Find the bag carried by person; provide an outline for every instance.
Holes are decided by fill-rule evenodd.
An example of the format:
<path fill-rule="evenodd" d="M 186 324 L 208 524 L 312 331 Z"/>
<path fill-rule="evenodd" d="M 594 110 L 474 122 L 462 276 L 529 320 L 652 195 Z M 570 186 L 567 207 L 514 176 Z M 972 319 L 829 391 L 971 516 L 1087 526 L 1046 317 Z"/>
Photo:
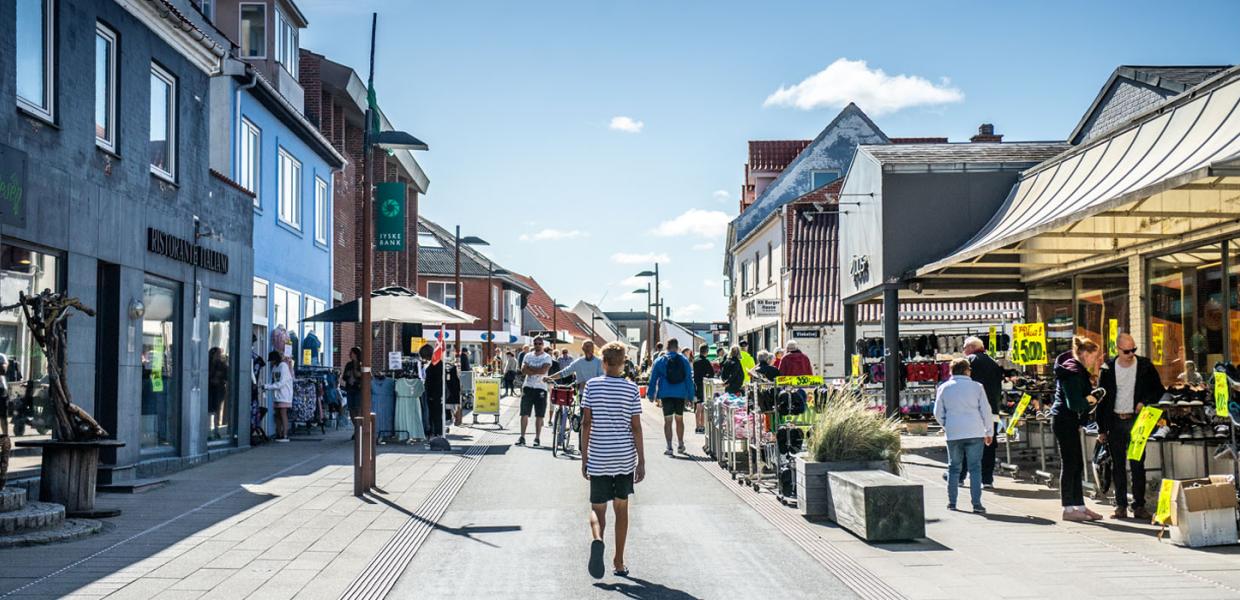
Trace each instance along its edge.
<path fill-rule="evenodd" d="M 1100 490 L 1100 495 L 1105 494 L 1111 486 L 1113 475 L 1113 458 L 1106 444 L 1099 443 L 1095 447 L 1094 455 L 1092 461 L 1097 473 L 1097 478 Z"/>
<path fill-rule="evenodd" d="M 688 361 L 684 357 L 677 355 L 669 355 L 666 371 L 666 378 L 669 383 L 674 384 L 679 384 L 685 381 L 686 377 L 686 369 L 684 363 Z"/>

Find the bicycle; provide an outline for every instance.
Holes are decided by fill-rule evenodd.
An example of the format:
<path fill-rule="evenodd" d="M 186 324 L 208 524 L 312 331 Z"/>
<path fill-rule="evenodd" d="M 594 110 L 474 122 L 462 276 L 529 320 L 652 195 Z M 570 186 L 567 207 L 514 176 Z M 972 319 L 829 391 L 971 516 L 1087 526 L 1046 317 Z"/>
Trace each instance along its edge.
<path fill-rule="evenodd" d="M 553 385 L 550 395 L 550 400 L 556 408 L 553 417 L 553 434 L 551 447 L 554 458 L 561 452 L 568 454 L 573 454 L 571 441 L 572 431 L 579 431 L 580 416 L 577 414 L 575 398 L 576 394 L 575 385 Z"/>

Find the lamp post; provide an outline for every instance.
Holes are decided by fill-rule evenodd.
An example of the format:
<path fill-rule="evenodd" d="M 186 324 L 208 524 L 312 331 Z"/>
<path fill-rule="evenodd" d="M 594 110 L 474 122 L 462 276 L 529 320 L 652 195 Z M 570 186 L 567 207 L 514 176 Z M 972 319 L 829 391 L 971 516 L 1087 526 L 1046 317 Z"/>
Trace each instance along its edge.
<path fill-rule="evenodd" d="M 654 277 L 654 301 L 653 306 L 660 307 L 660 312 L 656 312 L 655 317 L 655 328 L 652 334 L 653 338 L 651 345 L 655 344 L 659 342 L 659 323 L 661 319 L 661 308 L 662 304 L 659 289 L 660 280 L 659 275 L 659 265 L 656 261 L 654 271 L 646 270 L 639 273 L 635 277 Z"/>
<path fill-rule="evenodd" d="M 647 349 L 647 359 L 651 358 L 653 346 L 652 337 L 650 308 L 651 310 L 651 290 L 648 284 L 647 287 L 635 290 L 631 293 L 638 294 L 646 294 L 647 299 L 646 320 L 646 327 L 647 337 L 646 341 Z"/>
<path fill-rule="evenodd" d="M 489 366 L 494 357 L 494 349 L 493 347 L 495 334 L 493 330 L 494 304 L 493 294 L 494 294 L 492 278 L 496 275 L 506 275 L 508 271 L 501 269 L 495 269 L 492 261 L 488 257 L 488 268 L 487 291 L 488 302 L 487 317 L 486 362 Z"/>
<path fill-rule="evenodd" d="M 372 13 L 368 79 L 367 86 L 370 93 L 364 118 L 363 155 L 364 168 L 363 172 L 361 210 L 363 217 L 362 246 L 363 252 L 361 301 L 362 321 L 361 349 L 362 391 L 359 406 L 360 416 L 353 422 L 357 430 L 354 458 L 354 495 L 360 497 L 375 484 L 375 462 L 371 386 L 371 372 L 373 328 L 371 309 L 374 249 L 373 196 L 374 192 L 373 151 L 374 146 L 396 149 L 429 150 L 427 145 L 408 133 L 399 131 L 377 131 L 378 127 L 372 127 L 375 118 L 373 96 L 375 41 L 377 26 L 377 13 Z"/>
<path fill-rule="evenodd" d="M 478 245 L 489 245 L 486 241 L 474 236 L 460 237 L 460 225 L 455 227 L 455 244 L 454 248 L 455 258 L 455 274 L 454 285 L 455 309 L 463 311 L 463 291 L 461 287 L 461 279 L 460 268 L 461 264 L 460 255 L 461 244 Z M 454 326 L 454 353 L 458 358 L 462 349 L 461 338 L 461 327 L 459 323 Z M 488 298 L 490 293 L 488 288 Z"/>

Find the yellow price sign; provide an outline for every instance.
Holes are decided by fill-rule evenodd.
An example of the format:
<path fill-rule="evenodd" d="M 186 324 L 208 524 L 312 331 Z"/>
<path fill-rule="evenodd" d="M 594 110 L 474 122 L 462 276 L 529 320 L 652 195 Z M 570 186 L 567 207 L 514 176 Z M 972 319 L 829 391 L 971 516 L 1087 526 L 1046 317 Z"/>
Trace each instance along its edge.
<path fill-rule="evenodd" d="M 1135 420 L 1131 433 L 1131 437 L 1127 452 L 1128 460 L 1141 461 L 1143 456 L 1146 445 L 1150 436 L 1154 431 L 1164 410 L 1148 406 L 1143 408 Z"/>
<path fill-rule="evenodd" d="M 312 355 L 310 349 L 303 349 L 302 358 L 302 365 L 311 365 L 311 357 Z"/>
<path fill-rule="evenodd" d="M 1165 329 L 1165 324 L 1157 323 L 1151 325 L 1151 360 L 1154 365 L 1161 366 L 1164 364 L 1164 351 Z"/>
<path fill-rule="evenodd" d="M 474 412 L 480 414 L 499 414 L 499 391 L 500 381 L 496 378 L 478 378 L 475 383 L 475 391 Z"/>
<path fill-rule="evenodd" d="M 1022 418 L 1032 398 L 1028 393 L 1022 394 L 1022 396 L 1016 407 L 1014 414 L 1012 415 L 1006 430 L 1006 435 L 1009 436 L 1013 435 L 1019 422 Z"/>
<path fill-rule="evenodd" d="M 163 369 L 165 360 L 165 344 L 162 335 L 155 336 L 154 346 L 150 358 L 150 370 L 151 392 L 160 393 L 164 391 Z"/>
<path fill-rule="evenodd" d="M 813 376 L 799 375 L 797 376 L 781 376 L 776 378 L 776 385 L 782 385 L 799 387 L 823 385 L 823 376 Z"/>
<path fill-rule="evenodd" d="M 1216 414 L 1220 417 L 1229 417 L 1229 413 L 1230 387 L 1227 374 L 1223 372 L 1214 372 L 1214 397 L 1216 405 Z"/>
<path fill-rule="evenodd" d="M 427 343 L 425 338 L 417 337 L 410 337 L 410 346 L 409 353 L 416 355 L 422 347 Z"/>
<path fill-rule="evenodd" d="M 1161 483 L 1160 491 L 1157 504 L 1157 508 L 1153 521 L 1165 525 L 1170 521 L 1172 515 L 1171 513 L 1172 495 L 1175 485 L 1175 480 L 1169 479 L 1163 479 Z"/>
<path fill-rule="evenodd" d="M 861 376 L 862 362 L 862 357 L 858 354 L 853 354 L 851 357 L 851 374 L 853 378 L 858 378 Z"/>
<path fill-rule="evenodd" d="M 993 325 L 989 327 L 988 343 L 989 347 L 988 351 L 992 354 L 998 354 L 998 332 L 997 327 Z"/>
<path fill-rule="evenodd" d="M 1108 319 L 1107 348 L 1108 356 L 1114 356 L 1118 354 L 1117 345 L 1117 339 L 1119 332 L 1119 325 L 1118 319 Z"/>
<path fill-rule="evenodd" d="M 1022 365 L 1040 365 L 1047 364 L 1048 360 L 1046 348 L 1046 328 L 1043 322 L 1013 325 L 1012 344 L 1009 357 L 1012 362 Z"/>

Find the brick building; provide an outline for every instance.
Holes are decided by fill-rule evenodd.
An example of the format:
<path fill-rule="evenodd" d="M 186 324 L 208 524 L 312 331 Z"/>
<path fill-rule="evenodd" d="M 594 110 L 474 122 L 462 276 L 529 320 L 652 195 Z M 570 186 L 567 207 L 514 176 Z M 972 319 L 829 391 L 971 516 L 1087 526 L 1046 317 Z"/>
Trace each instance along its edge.
<path fill-rule="evenodd" d="M 363 285 L 361 272 L 363 167 L 362 147 L 367 93 L 366 84 L 354 70 L 308 50 L 300 49 L 299 80 L 304 91 L 305 115 L 347 160 L 348 164 L 335 174 L 333 201 L 333 233 L 334 287 L 331 301 L 333 305 L 353 300 L 368 287 L 372 289 L 396 285 L 418 290 L 418 255 L 412 244 L 416 238 L 420 196 L 426 192 L 430 182 L 410 151 L 376 152 L 374 171 L 375 183 L 400 181 L 407 185 L 406 212 L 406 231 L 407 249 L 402 252 L 375 252 L 372 286 Z M 348 348 L 360 344 L 355 325 L 344 324 L 334 326 L 333 353 L 338 366 L 348 361 Z M 375 364 L 388 352 L 400 349 L 400 326 L 393 324 L 375 325 L 379 333 L 372 347 Z M 394 129 L 380 108 L 380 123 L 384 130 Z"/>

